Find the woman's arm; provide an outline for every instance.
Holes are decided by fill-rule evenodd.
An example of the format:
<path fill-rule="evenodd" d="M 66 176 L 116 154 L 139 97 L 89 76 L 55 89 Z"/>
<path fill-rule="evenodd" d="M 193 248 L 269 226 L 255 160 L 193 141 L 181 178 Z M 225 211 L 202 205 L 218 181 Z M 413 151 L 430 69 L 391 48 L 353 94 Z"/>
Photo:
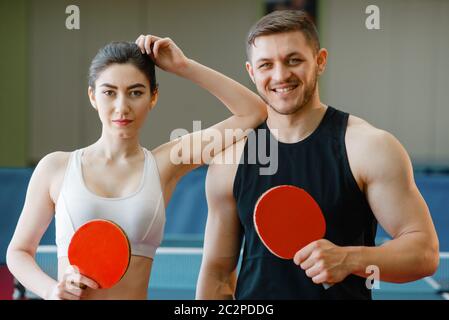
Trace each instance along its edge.
<path fill-rule="evenodd" d="M 204 130 L 188 134 L 159 147 L 156 151 L 162 151 L 170 156 L 171 169 L 182 175 L 194 168 L 209 162 L 217 154 L 246 135 L 246 131 L 256 127 L 265 120 L 267 116 L 266 105 L 260 97 L 244 86 L 224 75 L 186 57 L 171 39 L 148 35 L 139 37 L 136 42 L 142 51 L 150 55 L 158 67 L 164 70 L 178 75 L 194 82 L 215 96 L 233 113 L 231 117 Z"/>
<path fill-rule="evenodd" d="M 81 280 L 74 277 L 76 272 L 68 272 L 59 283 L 43 272 L 36 262 L 35 257 L 36 250 L 43 235 L 47 229 L 54 215 L 54 202 L 50 195 L 53 181 L 55 176 L 60 172 L 61 163 L 61 159 L 64 158 L 62 153 L 54 153 L 48 155 L 41 160 L 35 169 L 29 183 L 25 203 L 13 236 L 7 251 L 7 264 L 10 271 L 21 284 L 42 298 L 47 299 L 79 299 L 83 291 L 77 287 L 71 288 L 67 288 L 67 284 L 65 280 L 72 276 L 74 280 Z"/>

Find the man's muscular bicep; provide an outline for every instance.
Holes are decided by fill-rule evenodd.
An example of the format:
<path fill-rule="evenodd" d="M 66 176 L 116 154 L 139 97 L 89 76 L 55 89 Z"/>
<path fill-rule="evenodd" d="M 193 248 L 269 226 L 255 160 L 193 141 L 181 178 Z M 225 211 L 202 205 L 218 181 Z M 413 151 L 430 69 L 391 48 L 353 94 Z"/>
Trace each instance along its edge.
<path fill-rule="evenodd" d="M 413 175 L 413 170 L 410 159 L 405 149 L 395 137 L 384 131 L 375 129 L 373 133 L 366 138 L 366 146 L 368 147 L 365 165 L 363 171 L 363 178 L 365 185 L 365 191 L 367 199 L 377 219 L 383 228 L 394 238 L 396 238 L 404 234 L 414 232 L 422 232 L 428 235 L 431 240 L 434 236 L 435 232 L 428 208 L 415 183 Z"/>

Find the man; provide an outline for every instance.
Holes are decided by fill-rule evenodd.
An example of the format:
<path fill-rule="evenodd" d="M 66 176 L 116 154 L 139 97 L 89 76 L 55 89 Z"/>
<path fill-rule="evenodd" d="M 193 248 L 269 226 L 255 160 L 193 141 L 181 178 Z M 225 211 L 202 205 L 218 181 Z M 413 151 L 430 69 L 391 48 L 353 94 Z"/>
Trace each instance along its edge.
<path fill-rule="evenodd" d="M 256 131 L 257 146 L 265 144 L 265 150 L 270 149 L 268 141 L 277 140 L 277 170 L 268 175 L 259 173 L 264 166 L 248 144 L 252 139 L 242 140 L 224 151 L 221 157 L 217 156 L 209 167 L 206 182 L 206 192 L 209 210 L 206 228 L 203 260 L 197 286 L 197 299 L 371 299 L 371 291 L 365 284 L 369 266 L 377 266 L 381 280 L 398 283 L 416 280 L 434 273 L 439 263 L 438 240 L 427 206 L 415 184 L 410 159 L 401 144 L 390 134 L 373 126 L 361 119 L 325 105 L 320 101 L 317 79 L 325 70 L 328 52 L 320 46 L 315 26 L 302 11 L 278 11 L 265 16 L 254 25 L 249 34 L 247 48 L 247 70 L 260 95 L 267 104 L 268 118 Z M 297 252 L 293 261 L 279 259 L 270 253 L 259 240 L 253 224 L 253 210 L 258 197 L 269 188 L 284 184 L 296 185 L 310 193 L 319 204 L 326 218 L 327 228 L 325 238 L 314 242 Z M 392 236 L 392 240 L 378 247 L 374 244 L 377 221 Z M 243 237 L 244 241 L 242 264 L 237 277 L 237 265 Z M 235 164 L 226 164 L 224 160 L 232 157 L 232 152 L 237 154 Z M 331 288 L 324 290 L 322 283 L 334 284 Z M 255 164 L 247 159 L 258 158 Z"/>

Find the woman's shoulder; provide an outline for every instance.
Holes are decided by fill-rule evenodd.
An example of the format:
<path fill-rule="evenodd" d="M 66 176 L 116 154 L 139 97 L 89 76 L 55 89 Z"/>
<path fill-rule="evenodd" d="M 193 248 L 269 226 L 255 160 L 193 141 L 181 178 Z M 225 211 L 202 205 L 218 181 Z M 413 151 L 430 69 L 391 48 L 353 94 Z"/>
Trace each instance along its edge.
<path fill-rule="evenodd" d="M 50 196 L 55 203 L 69 162 L 72 152 L 57 151 L 48 154 L 43 157 L 37 165 L 34 173 L 36 177 L 43 185 L 47 185 L 49 190 Z"/>
<path fill-rule="evenodd" d="M 61 172 L 65 172 L 67 166 L 72 152 L 56 151 L 46 155 L 40 160 L 35 169 L 35 172 L 39 172 L 44 174 L 48 177 L 54 177 L 60 175 Z"/>
<path fill-rule="evenodd" d="M 72 152 L 59 151 L 55 151 L 44 156 L 40 161 L 38 165 L 43 166 L 50 166 L 54 168 L 56 168 L 62 165 L 67 164 L 68 161 Z"/>

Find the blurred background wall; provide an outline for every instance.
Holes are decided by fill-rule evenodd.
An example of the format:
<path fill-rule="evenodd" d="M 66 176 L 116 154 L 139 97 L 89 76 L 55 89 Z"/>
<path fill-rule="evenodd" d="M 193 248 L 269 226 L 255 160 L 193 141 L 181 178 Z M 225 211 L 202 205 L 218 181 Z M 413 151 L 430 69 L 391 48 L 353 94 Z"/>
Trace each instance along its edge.
<path fill-rule="evenodd" d="M 101 125 L 95 111 L 91 108 L 87 95 L 87 72 L 90 62 L 100 47 L 111 41 L 118 40 L 134 41 L 139 35 L 149 33 L 173 38 L 187 55 L 240 81 L 249 86 L 250 82 L 245 70 L 244 43 L 247 31 L 263 12 L 263 1 L 246 0 L 218 1 L 197 0 L 190 2 L 185 1 L 103 0 L 90 1 L 30 0 L 11 8 L 8 1 L 7 11 L 2 10 L 2 15 L 8 16 L 8 11 L 14 10 L 21 19 L 3 30 L 9 42 L 7 54 L 11 56 L 4 60 L 5 50 L 0 53 L 7 67 L 1 85 L 2 96 L 10 96 L 9 85 L 17 91 L 0 106 L 11 114 L 8 121 L 17 122 L 29 121 L 29 126 L 18 127 L 23 139 L 5 141 L 6 149 L 15 154 L 8 156 L 2 152 L 0 166 L 18 166 L 35 163 L 47 153 L 58 150 L 68 151 L 85 146 L 95 141 L 100 135 Z M 160 98 L 157 106 L 150 115 L 142 136 L 142 143 L 150 149 L 169 140 L 170 132 L 176 128 L 184 128 L 192 132 L 192 120 L 201 120 L 204 127 L 220 121 L 229 115 L 226 109 L 211 95 L 190 82 L 159 70 L 157 75 L 160 86 Z M 67 15 L 64 8 L 75 3 L 80 9 L 80 30 L 69 30 L 64 26 Z M 27 76 L 22 76 L 19 88 L 9 76 L 15 75 L 17 64 Z M 3 127 L 1 136 L 10 136 L 12 129 Z M 19 27 L 24 31 L 19 39 L 13 30 Z M 27 145 L 18 152 L 17 144 Z M 21 96 L 21 100 L 15 100 L 17 96 Z"/>
<path fill-rule="evenodd" d="M 192 1 L 118 0 L 75 1 L 47 0 L 2 0 L 0 13 L 2 48 L 1 53 L 0 102 L 2 125 L 0 129 L 0 166 L 18 167 L 34 164 L 47 153 L 58 150 L 68 151 L 88 145 L 100 136 L 100 123 L 87 98 L 87 71 L 90 61 L 101 46 L 112 40 L 134 40 L 138 35 L 148 33 L 171 37 L 192 58 L 220 71 L 253 88 L 244 68 L 245 58 L 245 37 L 251 25 L 264 13 L 266 2 L 262 0 L 241 0 L 221 1 L 199 0 Z M 364 118 L 374 125 L 392 132 L 405 146 L 415 163 L 449 163 L 449 109 L 446 104 L 449 99 L 449 42 L 446 34 L 449 29 L 449 0 L 379 0 L 373 1 L 357 0 L 317 1 L 316 17 L 322 44 L 330 53 L 327 71 L 321 80 L 321 94 L 324 102 Z M 208 126 L 230 115 L 214 97 L 184 79 L 159 71 L 160 101 L 150 116 L 142 135 L 142 142 L 147 148 L 152 148 L 168 140 L 172 129 L 182 128 L 192 131 L 192 120 L 202 120 L 203 126 Z M 367 30 L 365 26 L 365 8 L 372 3 L 380 8 L 380 30 Z M 66 6 L 76 4 L 80 9 L 80 30 L 69 30 L 65 28 Z"/>
<path fill-rule="evenodd" d="M 441 0 L 424 1 L 420 0 L 341 0 L 337 1 L 321 1 L 320 14 L 320 26 L 323 45 L 330 50 L 328 69 L 322 80 L 324 101 L 343 107 L 347 111 L 357 115 L 377 126 L 393 133 L 404 145 L 416 163 L 425 164 L 449 164 L 449 59 L 449 36 L 449 1 Z M 365 8 L 371 4 L 377 5 L 380 10 L 380 30 L 368 30 L 363 27 L 366 19 Z"/>

